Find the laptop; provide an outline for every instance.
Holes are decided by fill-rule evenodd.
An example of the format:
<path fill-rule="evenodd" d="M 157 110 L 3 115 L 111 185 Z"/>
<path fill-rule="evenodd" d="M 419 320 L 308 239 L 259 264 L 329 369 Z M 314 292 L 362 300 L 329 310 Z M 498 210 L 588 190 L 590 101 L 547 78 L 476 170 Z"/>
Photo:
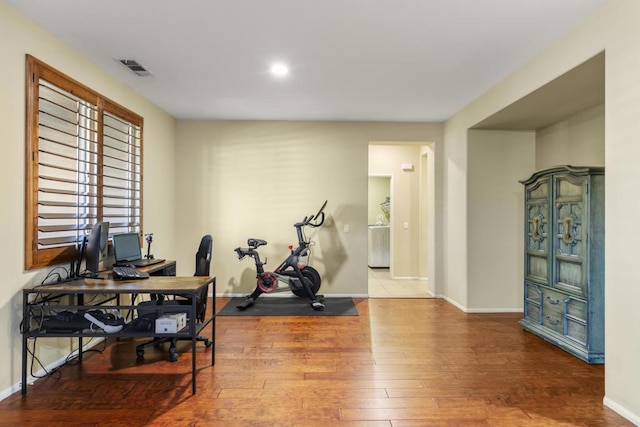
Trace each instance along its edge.
<path fill-rule="evenodd" d="M 115 264 L 116 266 L 121 265 L 130 264 L 136 267 L 142 267 L 156 264 L 164 262 L 164 259 L 143 259 L 142 256 L 139 237 L 138 233 L 133 232 L 131 233 L 113 234 L 113 241 Z"/>

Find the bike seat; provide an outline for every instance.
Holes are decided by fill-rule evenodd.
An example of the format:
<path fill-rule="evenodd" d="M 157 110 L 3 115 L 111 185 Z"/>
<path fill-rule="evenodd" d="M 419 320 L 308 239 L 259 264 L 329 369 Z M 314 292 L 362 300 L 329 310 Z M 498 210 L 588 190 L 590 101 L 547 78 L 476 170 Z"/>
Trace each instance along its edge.
<path fill-rule="evenodd" d="M 248 246 L 256 248 L 263 245 L 267 245 L 267 241 L 261 239 L 249 238 L 247 242 Z"/>

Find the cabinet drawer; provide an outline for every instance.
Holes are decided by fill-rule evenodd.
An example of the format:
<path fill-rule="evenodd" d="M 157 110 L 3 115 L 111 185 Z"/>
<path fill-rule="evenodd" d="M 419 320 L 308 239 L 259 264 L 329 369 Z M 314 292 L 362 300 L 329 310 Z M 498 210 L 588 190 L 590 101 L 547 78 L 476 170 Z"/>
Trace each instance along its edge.
<path fill-rule="evenodd" d="M 550 312 L 553 312 L 559 315 L 563 315 L 565 302 L 567 300 L 567 296 L 561 293 L 548 289 L 543 289 L 543 311 L 545 315 Z"/>
<path fill-rule="evenodd" d="M 586 322 L 587 310 L 585 301 L 569 295 L 568 294 L 545 288 L 541 288 L 542 292 L 543 313 L 552 312 L 559 313 L 563 315 L 567 315 L 573 317 L 582 322 Z"/>
<path fill-rule="evenodd" d="M 560 334 L 564 335 L 564 316 L 560 313 L 552 311 L 543 311 L 543 325 L 548 328 Z"/>

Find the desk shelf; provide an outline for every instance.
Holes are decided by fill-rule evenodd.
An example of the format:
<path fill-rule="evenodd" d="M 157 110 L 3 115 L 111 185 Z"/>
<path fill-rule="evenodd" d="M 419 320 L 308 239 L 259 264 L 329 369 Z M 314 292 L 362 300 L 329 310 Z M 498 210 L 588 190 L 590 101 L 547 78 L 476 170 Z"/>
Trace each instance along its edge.
<path fill-rule="evenodd" d="M 196 297 L 204 287 L 211 285 L 215 296 L 215 277 L 207 277 L 191 276 L 187 277 L 157 276 L 152 275 L 149 279 L 136 281 L 119 281 L 99 279 L 87 279 L 23 289 L 23 315 L 21 331 L 23 337 L 22 360 L 22 394 L 26 396 L 27 386 L 27 343 L 29 338 L 46 337 L 65 337 L 78 338 L 79 358 L 82 362 L 82 339 L 98 337 L 109 338 L 123 337 L 140 338 L 144 337 L 173 338 L 190 338 L 192 345 L 192 394 L 196 393 L 196 337 L 211 323 L 211 334 L 212 352 L 211 365 L 215 365 L 215 297 L 211 313 L 202 323 L 196 323 Z M 72 330 L 42 330 L 43 319 L 55 312 L 68 311 L 74 312 L 100 309 L 104 310 L 115 309 L 128 311 L 127 316 L 134 322 L 138 319 L 135 315 L 137 310 L 136 297 L 145 294 L 150 295 L 157 294 L 182 296 L 191 300 L 191 304 L 183 305 L 158 305 L 158 310 L 165 314 L 173 312 L 187 313 L 188 323 L 186 327 L 176 333 L 155 333 L 155 324 L 147 330 L 127 330 L 126 326 L 120 332 L 108 333 L 88 328 L 78 329 L 78 325 Z M 53 305 L 52 299 L 64 296 L 71 296 L 76 303 Z M 104 294 L 105 298 L 89 304 L 85 304 L 85 297 L 89 295 L 93 296 Z M 131 304 L 122 304 L 119 298 L 124 295 L 131 295 Z M 154 311 L 147 306 L 144 311 Z M 39 302 L 44 298 L 47 303 Z"/>

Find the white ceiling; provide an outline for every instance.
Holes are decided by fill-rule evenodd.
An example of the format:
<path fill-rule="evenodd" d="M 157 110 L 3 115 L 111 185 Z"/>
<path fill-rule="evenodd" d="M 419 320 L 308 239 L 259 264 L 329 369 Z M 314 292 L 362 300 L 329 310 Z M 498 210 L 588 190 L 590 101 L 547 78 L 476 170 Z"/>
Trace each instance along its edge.
<path fill-rule="evenodd" d="M 607 0 L 78 0 L 3 0 L 10 5 L 70 45 L 121 81 L 178 119 L 212 119 L 436 122 L 445 120 L 510 73 L 604 4 Z M 114 58 L 134 58 L 154 75 L 140 78 L 118 63 Z M 287 79 L 276 79 L 267 72 L 273 61 L 285 61 L 292 69 Z"/>

